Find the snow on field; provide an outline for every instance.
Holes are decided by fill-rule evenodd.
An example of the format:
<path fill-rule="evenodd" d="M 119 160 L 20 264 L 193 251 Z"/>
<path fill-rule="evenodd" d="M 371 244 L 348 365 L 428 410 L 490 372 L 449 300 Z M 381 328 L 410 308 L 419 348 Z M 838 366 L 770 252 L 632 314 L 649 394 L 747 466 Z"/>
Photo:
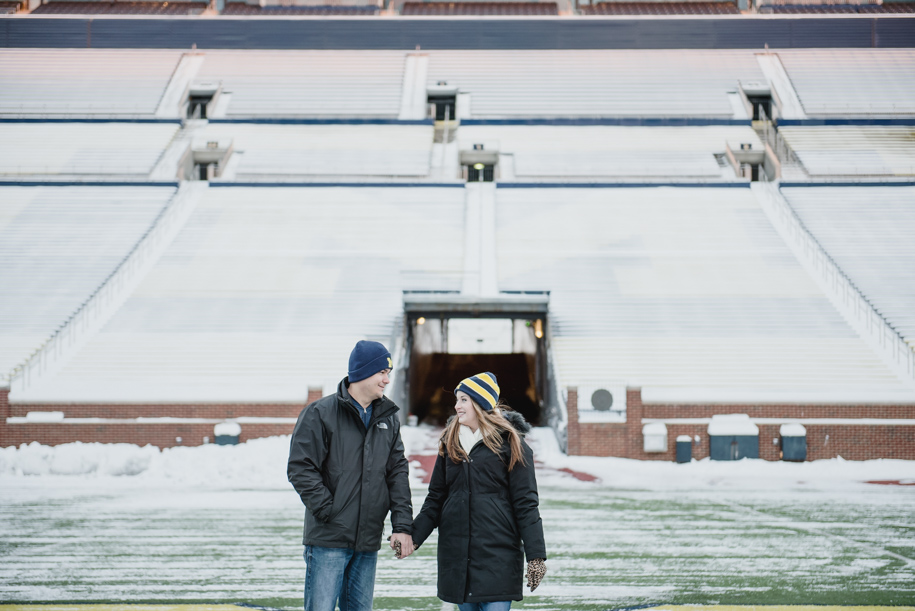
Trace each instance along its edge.
<path fill-rule="evenodd" d="M 550 428 L 536 428 L 529 437 L 539 467 L 538 480 L 542 485 L 586 487 L 600 485 L 605 487 L 658 490 L 692 490 L 706 488 L 780 489 L 799 486 L 830 487 L 877 480 L 900 480 L 904 483 L 915 483 L 915 461 L 890 460 L 852 461 L 836 459 L 799 463 L 747 460 L 732 462 L 702 460 L 683 465 L 670 462 L 571 456 L 562 453 Z M 0 448 L 0 479 L 34 476 L 73 476 L 98 479 L 112 478 L 112 484 L 130 477 L 147 482 L 161 481 L 172 484 L 244 486 L 274 488 L 288 486 L 285 470 L 289 436 L 252 440 L 236 446 L 207 445 L 163 449 L 122 444 L 73 443 L 51 447 L 33 443 L 18 447 Z M 403 427 L 404 442 L 408 455 L 434 454 L 437 430 L 430 427 Z M 598 477 L 599 483 L 582 482 L 560 468 Z M 411 477 L 418 486 L 423 474 L 419 462 L 413 462 Z"/>
<path fill-rule="evenodd" d="M 518 608 L 600 610 L 653 603 L 848 604 L 912 604 L 915 594 L 915 486 L 866 484 L 874 480 L 915 481 L 915 461 L 819 461 L 797 464 L 759 461 L 670 463 L 562 455 L 550 430 L 536 428 L 528 438 L 534 447 L 549 559 L 547 579 Z M 289 437 L 275 437 L 229 446 L 178 447 L 164 450 L 120 444 L 29 445 L 0 449 L 0 602 L 123 601 L 242 602 L 289 609 L 300 608 L 304 567 L 301 543 L 303 507 L 285 477 Z M 396 562 L 385 549 L 379 557 L 375 609 L 396 611 L 442 609 L 436 597 L 435 534 L 412 558 Z M 429 427 L 404 428 L 406 452 L 414 456 L 435 454 L 437 430 Z M 425 496 L 421 459 L 410 462 L 414 508 L 417 512 Z M 588 473 L 595 481 L 580 481 L 571 472 Z"/>

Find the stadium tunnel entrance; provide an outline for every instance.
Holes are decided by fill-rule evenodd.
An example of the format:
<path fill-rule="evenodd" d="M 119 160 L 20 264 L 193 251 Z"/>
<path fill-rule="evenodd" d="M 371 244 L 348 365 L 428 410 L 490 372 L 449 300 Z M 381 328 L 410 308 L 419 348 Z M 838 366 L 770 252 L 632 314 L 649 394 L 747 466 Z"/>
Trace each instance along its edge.
<path fill-rule="evenodd" d="M 500 400 L 522 415 L 534 426 L 547 424 L 546 401 L 549 386 L 547 348 L 547 293 L 517 295 L 487 302 L 461 300 L 459 295 L 448 301 L 442 300 L 443 294 L 405 295 L 405 355 L 409 361 L 404 367 L 405 378 L 404 397 L 408 406 L 408 413 L 420 423 L 443 425 L 454 412 L 454 389 L 463 378 L 488 370 L 496 375 L 500 388 Z"/>

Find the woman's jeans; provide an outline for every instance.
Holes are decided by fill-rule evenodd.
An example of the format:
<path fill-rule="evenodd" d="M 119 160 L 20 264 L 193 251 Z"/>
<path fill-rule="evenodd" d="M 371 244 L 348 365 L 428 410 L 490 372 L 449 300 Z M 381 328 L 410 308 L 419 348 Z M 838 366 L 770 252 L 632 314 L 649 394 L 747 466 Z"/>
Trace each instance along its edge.
<path fill-rule="evenodd" d="M 458 605 L 459 611 L 509 611 L 512 602 L 510 601 L 485 602 L 481 603 L 466 603 Z"/>
<path fill-rule="evenodd" d="M 314 546 L 305 546 L 304 557 L 306 564 L 306 575 L 304 591 L 304 611 L 334 611 L 338 599 L 340 611 L 371 611 L 373 602 L 373 593 L 377 559 L 377 552 L 357 552 L 351 549 Z"/>

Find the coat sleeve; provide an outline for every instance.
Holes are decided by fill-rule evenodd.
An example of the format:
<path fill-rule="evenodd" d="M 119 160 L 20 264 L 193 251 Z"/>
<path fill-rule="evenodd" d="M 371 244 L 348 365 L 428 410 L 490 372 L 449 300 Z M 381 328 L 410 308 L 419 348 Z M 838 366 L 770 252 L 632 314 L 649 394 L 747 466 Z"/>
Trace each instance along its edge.
<path fill-rule="evenodd" d="M 524 464 L 517 463 L 509 474 L 509 492 L 516 521 L 521 535 L 526 557 L 528 561 L 538 558 L 547 559 L 542 523 L 539 511 L 539 497 L 537 489 L 533 456 L 533 452 L 523 439 L 521 443 L 524 460 Z"/>
<path fill-rule="evenodd" d="M 394 440 L 386 466 L 385 476 L 390 498 L 392 533 L 411 533 L 413 521 L 412 517 L 413 512 L 409 479 L 409 464 L 406 457 L 399 424 L 397 424 Z M 396 417 L 391 419 L 396 421 Z"/>
<path fill-rule="evenodd" d="M 448 496 L 445 473 L 445 456 L 439 455 L 436 460 L 430 482 L 428 493 L 420 513 L 413 522 L 413 540 L 417 546 L 422 544 L 435 528 L 439 526 L 442 508 Z"/>
<path fill-rule="evenodd" d="M 324 424 L 321 419 L 319 409 L 313 404 L 304 409 L 297 421 L 290 443 L 290 451 L 287 469 L 287 477 L 305 505 L 319 522 L 325 522 L 330 518 L 333 502 L 333 496 L 325 484 L 322 475 L 322 467 L 328 452 L 328 446 Z"/>

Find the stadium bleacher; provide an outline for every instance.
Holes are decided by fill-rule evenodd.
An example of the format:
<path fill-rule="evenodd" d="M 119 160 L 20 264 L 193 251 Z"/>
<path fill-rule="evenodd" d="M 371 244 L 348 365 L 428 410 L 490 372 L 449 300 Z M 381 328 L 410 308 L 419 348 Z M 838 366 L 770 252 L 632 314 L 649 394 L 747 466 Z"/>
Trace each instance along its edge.
<path fill-rule="evenodd" d="M 0 283 L 21 287 L 0 331 L 0 372 L 12 372 L 73 314 L 156 228 L 155 218 L 171 213 L 175 238 L 162 241 L 134 286 L 125 284 L 108 316 L 58 355 L 56 368 L 33 367 L 27 384 L 14 374 L 10 399 L 17 406 L 132 404 L 302 402 L 312 388 L 329 389 L 353 341 L 363 337 L 383 339 L 395 350 L 406 341 L 405 295 L 414 290 L 447 299 L 512 299 L 527 292 L 548 296 L 550 377 L 562 389 L 613 379 L 641 390 L 641 399 L 689 411 L 691 405 L 778 405 L 915 404 L 915 381 L 890 363 L 794 248 L 772 211 L 771 198 L 784 198 L 806 232 L 848 276 L 881 328 L 912 342 L 913 281 L 909 207 L 915 170 L 915 50 L 905 49 L 422 50 L 10 49 L 0 51 L 0 253 L 5 258 Z M 46 308 L 35 306 L 75 261 L 93 260 Z M 454 115 L 435 121 L 433 104 L 444 95 Z M 85 244 L 66 233 L 87 226 Z M 111 249 L 100 256 L 87 249 L 96 241 Z M 212 99 L 193 102 L 194 91 L 209 91 Z M 754 104 L 771 110 L 753 122 Z"/>
<path fill-rule="evenodd" d="M 4 61 L 0 63 L 0 117 L 26 116 L 68 116 L 72 118 L 101 115 L 136 116 L 152 116 L 181 58 L 181 52 L 174 50 L 134 50 L 120 51 L 89 49 L 2 49 Z"/>
<path fill-rule="evenodd" d="M 813 49 L 801 51 L 791 49 L 778 51 L 777 56 L 788 74 L 807 115 L 812 117 L 903 116 L 915 116 L 915 49 Z"/>
<path fill-rule="evenodd" d="M 174 123 L 0 123 L 0 138 L 5 144 L 0 150 L 0 181 L 7 180 L 41 179 L 51 181 L 63 181 L 84 179 L 111 180 L 131 179 L 145 181 L 164 150 L 181 127 Z"/>
<path fill-rule="evenodd" d="M 165 206 L 175 191 L 174 187 L 84 187 L 62 186 L 34 187 L 0 186 L 0 281 L 4 287 L 3 307 L 0 322 L 0 370 L 8 372 L 27 358 L 92 295 L 136 244 Z"/>
<path fill-rule="evenodd" d="M 63 0 L 57 0 L 37 6 L 31 13 L 36 15 L 93 14 L 130 15 L 200 15 L 207 9 L 208 4 L 204 2 L 179 1 L 159 1 L 119 0 L 108 2 L 98 2 L 86 0 L 69 1 Z"/>
<path fill-rule="evenodd" d="M 915 3 L 899 2 L 898 3 L 870 4 L 833 4 L 829 3 L 819 4 L 765 4 L 758 7 L 758 13 L 763 14 L 818 14 L 822 15 L 837 14 L 890 14 L 911 13 L 915 12 Z"/>
<path fill-rule="evenodd" d="M 221 80 L 224 91 L 233 92 L 227 114 L 230 118 L 279 116 L 283 117 L 320 116 L 373 118 L 378 117 L 397 117 L 400 106 L 405 53 L 393 51 L 294 51 L 255 50 L 251 51 L 218 51 L 206 53 L 197 78 Z"/>
<path fill-rule="evenodd" d="M 497 150 L 503 155 L 501 179 L 540 182 L 599 180 L 639 181 L 643 180 L 733 182 L 739 180 L 732 168 L 720 166 L 714 155 L 722 153 L 729 142 L 732 148 L 739 148 L 741 143 L 749 144 L 761 151 L 762 145 L 756 133 L 748 126 L 674 127 L 653 127 L 593 126 L 587 129 L 567 126 L 544 126 L 488 125 L 461 127 L 459 137 L 461 151 L 471 149 L 474 143 L 483 143 L 487 149 Z"/>
<path fill-rule="evenodd" d="M 904 384 L 884 369 L 866 344 L 852 331 L 775 233 L 749 189 L 662 189 L 498 190 L 499 286 L 506 290 L 550 290 L 554 349 L 562 380 L 599 380 L 611 375 L 641 388 L 645 399 L 669 403 L 688 401 L 778 402 L 801 398 L 813 402 L 899 399 L 910 395 Z"/>
<path fill-rule="evenodd" d="M 915 187 L 863 187 L 845 187 L 785 188 L 783 192 L 793 210 L 822 247 L 826 249 L 838 264 L 910 346 L 915 347 L 915 205 Z"/>
<path fill-rule="evenodd" d="M 297 401 L 306 394 L 308 385 L 334 385 L 340 358 L 344 361 L 352 344 L 362 335 L 386 337 L 401 313 L 401 290 L 420 288 L 459 290 L 463 253 L 460 247 L 464 229 L 464 192 L 458 188 L 210 188 L 205 190 L 186 224 L 137 289 L 115 315 L 54 378 L 31 386 L 16 398 L 23 401 L 56 401 L 69 396 L 75 401 L 224 401 Z"/>
<path fill-rule="evenodd" d="M 579 9 L 579 14 L 592 16 L 629 15 L 717 15 L 740 14 L 740 11 L 735 3 L 726 1 L 703 2 L 699 1 L 675 2 L 614 2 L 600 2 L 588 5 L 582 5 Z"/>
<path fill-rule="evenodd" d="M 263 6 L 239 2 L 228 2 L 219 14 L 234 16 L 288 16 L 292 15 L 315 16 L 347 16 L 351 15 L 368 16 L 377 14 L 380 10 L 378 6 L 319 5 L 318 6 L 284 5 L 273 5 Z"/>
<path fill-rule="evenodd" d="M 832 126 L 828 128 L 816 127 L 787 126 L 779 130 L 780 135 L 800 161 L 810 177 L 831 177 L 835 179 L 849 176 L 894 178 L 911 180 L 915 175 L 915 147 L 911 146 L 915 138 L 915 127 L 879 126 Z"/>
<path fill-rule="evenodd" d="M 499 2 L 479 2 L 469 1 L 447 2 L 435 1 L 437 2 L 405 2 L 402 6 L 400 13 L 405 16 L 555 16 L 559 14 L 556 2 L 523 2 L 519 1 Z"/>
<path fill-rule="evenodd" d="M 204 141 L 231 139 L 239 157 L 232 179 L 242 182 L 253 180 L 339 180 L 347 175 L 354 180 L 371 180 L 381 177 L 425 178 L 429 175 L 433 129 L 432 125 L 371 125 L 365 126 L 216 124 L 207 126 L 194 137 Z"/>
<path fill-rule="evenodd" d="M 302 16 L 329 17 L 398 15 L 408 17 L 555 17 L 575 15 L 595 17 L 634 16 L 695 16 L 772 14 L 793 15 L 874 15 L 907 14 L 915 12 L 915 2 L 904 0 L 889 2 L 867 2 L 824 0 L 791 1 L 779 0 L 659 0 L 583 2 L 524 0 L 395 1 L 375 4 L 324 3 L 320 0 L 290 0 L 275 4 L 260 4 L 240 1 L 228 2 L 204 2 L 189 0 L 44 0 L 28 12 L 37 15 L 95 15 L 204 16 L 261 17 Z M 25 4 L 17 1 L 1 0 L 0 14 L 9 14 L 24 10 Z"/>

